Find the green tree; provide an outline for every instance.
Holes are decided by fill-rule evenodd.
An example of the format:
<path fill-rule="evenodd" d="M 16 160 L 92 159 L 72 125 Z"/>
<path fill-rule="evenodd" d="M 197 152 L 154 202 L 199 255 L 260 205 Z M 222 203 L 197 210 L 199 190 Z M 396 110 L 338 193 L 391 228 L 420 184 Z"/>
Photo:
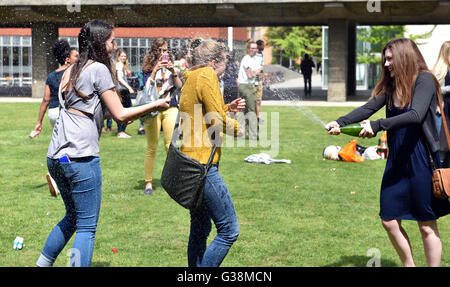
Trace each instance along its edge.
<path fill-rule="evenodd" d="M 368 64 L 372 63 L 376 64 L 381 62 L 381 52 L 384 45 L 393 38 L 404 37 L 407 31 L 405 26 L 397 25 L 389 25 L 387 26 L 372 26 L 367 29 L 362 28 L 358 30 L 357 39 L 359 40 L 358 51 L 358 62 Z M 425 44 L 424 40 L 428 39 L 432 34 L 436 26 L 436 25 L 429 31 L 419 35 L 409 34 L 407 37 L 413 40 L 419 45 Z"/>
<path fill-rule="evenodd" d="M 390 39 L 398 37 L 403 37 L 406 31 L 405 26 L 398 26 L 390 25 L 388 26 L 372 26 L 367 29 L 358 29 L 357 38 L 359 40 L 359 44 L 357 50 L 357 59 L 359 63 L 364 63 L 369 64 L 373 63 L 375 64 L 381 62 L 381 52 L 382 48 Z"/>
<path fill-rule="evenodd" d="M 295 60 L 302 57 L 306 52 L 312 56 L 317 56 L 317 61 L 321 63 L 322 47 L 322 31 L 320 26 L 295 26 L 293 27 L 270 27 L 265 34 L 266 43 L 273 48 L 273 61 L 276 61 L 281 49 L 283 59 L 291 59 Z"/>
<path fill-rule="evenodd" d="M 407 31 L 405 26 L 399 25 L 389 25 L 387 26 L 371 26 L 367 28 L 362 28 L 358 29 L 357 36 L 358 41 L 357 44 L 357 62 L 361 64 L 368 64 L 367 68 L 368 78 L 368 88 L 370 89 L 374 87 L 381 73 L 381 55 L 382 49 L 387 42 L 394 38 L 401 37 L 407 37 L 415 41 L 418 45 L 425 44 L 424 40 L 428 39 L 432 34 L 436 26 L 436 25 L 429 31 L 422 34 L 414 35 L 412 34 L 406 35 Z"/>

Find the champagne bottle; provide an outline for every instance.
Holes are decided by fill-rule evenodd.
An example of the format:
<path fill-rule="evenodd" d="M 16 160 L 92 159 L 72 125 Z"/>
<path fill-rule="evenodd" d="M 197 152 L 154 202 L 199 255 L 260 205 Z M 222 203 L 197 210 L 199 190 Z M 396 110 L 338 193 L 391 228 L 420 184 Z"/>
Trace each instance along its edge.
<path fill-rule="evenodd" d="M 351 136 L 358 136 L 362 129 L 363 129 L 361 125 L 358 123 L 353 123 L 355 124 L 351 124 L 341 127 L 340 128 L 340 132 Z"/>

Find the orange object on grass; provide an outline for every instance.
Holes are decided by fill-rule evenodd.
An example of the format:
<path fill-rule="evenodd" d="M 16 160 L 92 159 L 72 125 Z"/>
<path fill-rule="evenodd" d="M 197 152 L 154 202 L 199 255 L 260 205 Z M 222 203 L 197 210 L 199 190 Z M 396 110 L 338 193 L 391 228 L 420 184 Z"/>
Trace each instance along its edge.
<path fill-rule="evenodd" d="M 349 162 L 362 162 L 365 160 L 364 157 L 356 154 L 356 150 L 357 140 L 352 140 L 343 148 L 338 152 L 339 156 L 343 159 L 342 160 Z"/>

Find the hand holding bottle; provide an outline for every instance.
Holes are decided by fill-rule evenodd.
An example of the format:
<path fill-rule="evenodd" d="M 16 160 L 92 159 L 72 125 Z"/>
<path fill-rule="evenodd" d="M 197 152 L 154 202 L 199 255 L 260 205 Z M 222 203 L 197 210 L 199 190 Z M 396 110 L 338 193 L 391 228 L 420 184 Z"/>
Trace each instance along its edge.
<path fill-rule="evenodd" d="M 335 121 L 333 121 L 329 123 L 325 126 L 325 128 L 328 132 L 328 134 L 333 135 L 339 135 L 341 131 L 340 132 L 340 127 L 338 123 Z"/>
<path fill-rule="evenodd" d="M 374 132 L 373 131 L 369 120 L 366 120 L 361 123 L 361 127 L 363 128 L 359 134 L 359 137 L 366 138 L 372 138 L 374 136 Z"/>

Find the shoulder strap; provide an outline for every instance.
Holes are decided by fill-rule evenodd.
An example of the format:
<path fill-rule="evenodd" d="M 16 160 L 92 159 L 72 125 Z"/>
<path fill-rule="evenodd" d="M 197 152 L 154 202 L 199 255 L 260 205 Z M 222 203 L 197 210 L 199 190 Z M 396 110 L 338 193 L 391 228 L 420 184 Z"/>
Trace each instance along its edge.
<path fill-rule="evenodd" d="M 450 151 L 450 136 L 446 119 L 444 109 L 442 108 L 444 108 L 441 103 L 440 97 L 438 93 L 436 93 L 437 103 L 438 106 L 441 112 L 442 119 L 443 123 L 443 127 L 447 142 Z M 429 157 L 432 167 L 433 170 L 435 170 L 434 162 L 432 158 L 431 152 L 429 149 L 428 144 L 425 144 L 426 147 L 428 152 Z"/>

